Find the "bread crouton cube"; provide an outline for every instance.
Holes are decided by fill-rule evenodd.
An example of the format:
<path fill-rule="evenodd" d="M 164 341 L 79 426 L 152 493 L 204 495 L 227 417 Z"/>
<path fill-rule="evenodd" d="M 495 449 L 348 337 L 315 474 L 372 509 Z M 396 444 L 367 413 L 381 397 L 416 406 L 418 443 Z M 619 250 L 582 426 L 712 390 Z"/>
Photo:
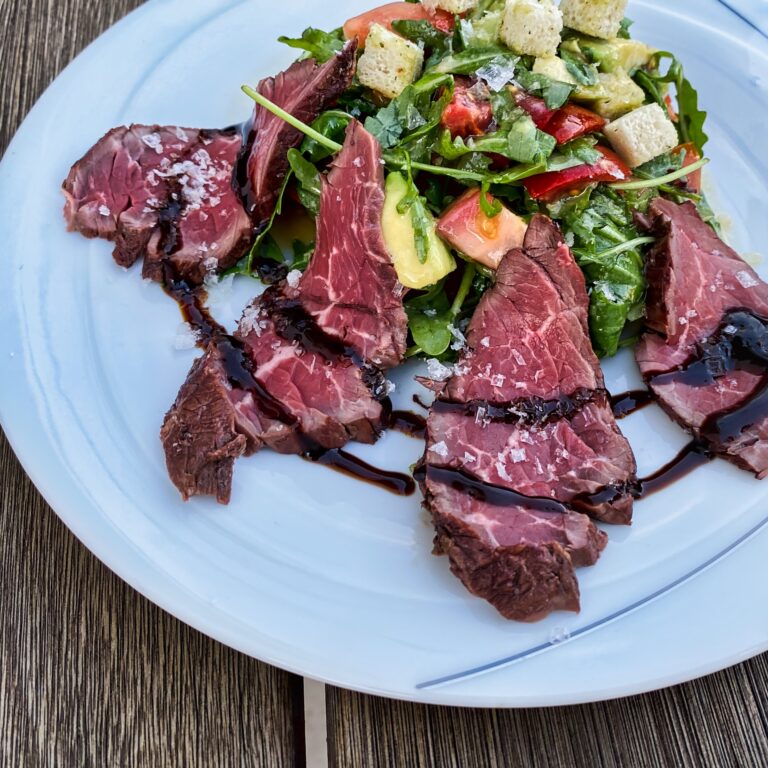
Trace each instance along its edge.
<path fill-rule="evenodd" d="M 576 80 L 568 69 L 564 60 L 556 56 L 536 57 L 532 70 L 533 73 L 543 75 L 557 81 L 570 84 L 576 84 Z"/>
<path fill-rule="evenodd" d="M 645 93 L 624 70 L 618 70 L 613 73 L 599 73 L 599 84 L 602 88 L 605 95 L 595 103 L 594 108 L 599 115 L 609 119 L 615 119 L 643 105 L 645 98 Z"/>
<path fill-rule="evenodd" d="M 604 129 L 604 133 L 616 151 L 631 168 L 635 168 L 675 148 L 680 143 L 677 130 L 665 111 L 659 105 L 654 103 L 635 110 L 612 122 Z"/>
<path fill-rule="evenodd" d="M 627 0 L 561 0 L 560 8 L 565 26 L 594 37 L 606 39 L 616 38 L 626 11 Z"/>
<path fill-rule="evenodd" d="M 473 10 L 478 6 L 479 0 L 422 0 L 422 4 L 429 10 L 433 11 L 439 9 L 452 14 L 462 14 L 468 11 Z"/>
<path fill-rule="evenodd" d="M 370 29 L 363 54 L 359 59 L 357 71 L 358 77 L 362 84 L 389 98 L 395 98 L 420 75 L 423 66 L 424 54 L 420 47 L 378 24 L 373 24 Z"/>
<path fill-rule="evenodd" d="M 519 54 L 540 57 L 555 56 L 561 40 L 561 32 L 563 27 L 562 14 L 552 0 L 507 0 L 500 31 L 500 38 L 510 49 Z"/>

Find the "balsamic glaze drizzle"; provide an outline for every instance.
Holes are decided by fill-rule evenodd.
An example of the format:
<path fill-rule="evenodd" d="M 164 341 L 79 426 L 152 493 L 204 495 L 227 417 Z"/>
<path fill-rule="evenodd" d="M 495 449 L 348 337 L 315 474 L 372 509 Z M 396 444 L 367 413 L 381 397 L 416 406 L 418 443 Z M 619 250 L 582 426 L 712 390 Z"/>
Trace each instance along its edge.
<path fill-rule="evenodd" d="M 620 420 L 640 411 L 655 401 L 653 393 L 647 390 L 635 390 L 611 396 L 611 405 L 615 419 Z"/>

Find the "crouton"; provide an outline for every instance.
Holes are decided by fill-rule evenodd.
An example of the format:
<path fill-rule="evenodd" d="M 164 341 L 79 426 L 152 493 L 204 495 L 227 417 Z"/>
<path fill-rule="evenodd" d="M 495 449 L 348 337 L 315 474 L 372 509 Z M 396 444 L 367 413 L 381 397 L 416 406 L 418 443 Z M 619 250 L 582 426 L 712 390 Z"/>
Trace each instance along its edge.
<path fill-rule="evenodd" d="M 548 56 L 546 57 L 540 57 L 536 58 L 532 70 L 534 74 L 541 74 L 560 82 L 576 85 L 576 80 L 569 71 L 564 61 L 560 58 L 556 56 Z"/>
<path fill-rule="evenodd" d="M 409 85 L 417 79 L 423 67 L 424 53 L 417 45 L 390 31 L 381 25 L 373 24 L 370 29 L 363 54 L 358 61 L 357 75 L 361 83 L 389 98 L 395 98 Z"/>
<path fill-rule="evenodd" d="M 510 49 L 519 54 L 541 57 L 555 56 L 561 40 L 561 33 L 563 26 L 562 15 L 552 0 L 507 0 L 500 31 L 500 38 Z"/>
<path fill-rule="evenodd" d="M 599 83 L 605 95 L 595 103 L 594 108 L 598 114 L 609 119 L 615 119 L 641 106 L 645 100 L 645 93 L 624 70 L 617 70 L 615 73 L 599 73 Z"/>
<path fill-rule="evenodd" d="M 478 6 L 479 0 L 422 0 L 422 5 L 432 11 L 439 9 L 452 14 L 462 14 L 468 11 L 473 10 Z"/>
<path fill-rule="evenodd" d="M 594 37 L 606 39 L 616 38 L 620 29 L 620 25 L 624 17 L 627 4 L 627 0 L 561 0 L 560 8 L 565 26 Z"/>
<path fill-rule="evenodd" d="M 659 105 L 654 103 L 635 110 L 612 122 L 604 129 L 604 133 L 616 151 L 631 168 L 635 168 L 675 148 L 680 143 L 677 130 L 665 111 Z"/>

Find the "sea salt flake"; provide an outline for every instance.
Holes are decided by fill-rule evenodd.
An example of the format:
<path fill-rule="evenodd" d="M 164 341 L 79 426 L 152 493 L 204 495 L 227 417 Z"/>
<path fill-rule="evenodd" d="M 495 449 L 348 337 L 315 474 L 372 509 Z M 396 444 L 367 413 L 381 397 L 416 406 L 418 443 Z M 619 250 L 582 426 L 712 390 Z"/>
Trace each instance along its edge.
<path fill-rule="evenodd" d="M 176 136 L 180 141 L 185 142 L 189 142 L 189 137 L 187 133 L 183 129 L 179 127 L 175 127 L 174 132 Z"/>
<path fill-rule="evenodd" d="M 435 358 L 433 358 L 426 361 L 428 374 L 431 379 L 435 381 L 444 381 L 451 377 L 453 371 L 451 367 L 445 365 Z"/>
<path fill-rule="evenodd" d="M 477 461 L 477 457 L 469 452 L 465 452 L 463 459 L 464 463 L 474 463 Z"/>
<path fill-rule="evenodd" d="M 448 329 L 455 341 L 451 345 L 451 349 L 457 351 L 462 349 L 466 347 L 466 339 L 463 333 L 457 328 L 449 323 Z"/>
<path fill-rule="evenodd" d="M 683 326 L 685 326 L 688 324 L 688 320 L 684 317 L 679 317 L 678 319 L 678 323 Z"/>
<path fill-rule="evenodd" d="M 110 210 L 106 205 L 102 204 L 99 208 L 98 211 L 101 216 L 107 217 L 111 216 L 111 212 Z"/>
<path fill-rule="evenodd" d="M 352 163 L 354 167 L 358 168 L 362 167 L 364 162 L 362 157 L 358 156 L 353 159 Z"/>
<path fill-rule="evenodd" d="M 154 132 L 142 137 L 142 142 L 148 147 L 153 150 L 160 156 L 164 150 L 160 133 Z"/>
<path fill-rule="evenodd" d="M 516 361 L 518 365 L 522 366 L 525 365 L 525 359 L 523 355 L 516 349 L 512 349 L 512 354 Z"/>
<path fill-rule="evenodd" d="M 194 349 L 197 344 L 198 338 L 196 333 L 192 327 L 187 323 L 181 323 L 178 327 L 173 343 L 174 349 L 182 351 Z"/>
<path fill-rule="evenodd" d="M 687 318 L 692 319 L 693 319 L 699 316 L 696 310 L 690 309 L 686 314 Z"/>
<path fill-rule="evenodd" d="M 490 337 L 486 336 L 480 341 L 481 346 L 488 348 L 490 347 Z"/>
<path fill-rule="evenodd" d="M 519 449 L 512 449 L 510 452 L 510 456 L 514 464 L 525 462 L 527 455 L 526 449 L 523 448 Z"/>
<path fill-rule="evenodd" d="M 434 453 L 442 457 L 447 457 L 449 452 L 447 444 L 443 440 L 431 446 L 429 450 Z"/>
<path fill-rule="evenodd" d="M 743 288 L 750 288 L 759 285 L 759 282 L 748 272 L 744 270 L 737 272 L 735 276 Z"/>
<path fill-rule="evenodd" d="M 245 309 L 242 316 L 239 327 L 241 332 L 245 334 L 256 332 L 259 337 L 261 334 L 261 329 L 259 325 L 260 308 L 251 306 Z"/>
<path fill-rule="evenodd" d="M 291 288 L 297 288 L 303 273 L 299 270 L 293 270 L 288 273 L 286 277 L 286 281 Z"/>
<path fill-rule="evenodd" d="M 508 482 L 512 482 L 512 478 L 507 471 L 505 466 L 502 460 L 498 460 L 495 465 L 496 470 L 499 476 L 504 480 Z"/>
<path fill-rule="evenodd" d="M 385 395 L 388 396 L 395 392 L 398 386 L 393 382 L 386 379 L 384 387 L 385 391 Z"/>
<path fill-rule="evenodd" d="M 506 56 L 497 56 L 487 64 L 475 72 L 479 78 L 485 81 L 490 89 L 495 92 L 499 92 L 509 83 L 514 79 L 516 67 L 518 59 Z"/>
<path fill-rule="evenodd" d="M 429 317 L 435 317 L 437 314 L 437 310 L 432 308 L 428 308 L 423 311 L 423 314 Z"/>
<path fill-rule="evenodd" d="M 495 374 L 490 380 L 492 386 L 497 387 L 501 387 L 504 385 L 506 378 L 503 374 Z"/>

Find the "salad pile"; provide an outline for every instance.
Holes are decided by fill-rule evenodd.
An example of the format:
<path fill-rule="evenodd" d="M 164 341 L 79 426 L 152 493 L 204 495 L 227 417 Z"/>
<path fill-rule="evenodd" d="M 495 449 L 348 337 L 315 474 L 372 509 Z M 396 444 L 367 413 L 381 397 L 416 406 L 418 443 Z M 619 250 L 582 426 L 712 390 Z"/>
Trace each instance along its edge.
<path fill-rule="evenodd" d="M 328 32 L 311 28 L 298 37 L 279 40 L 321 63 L 336 55 L 350 39 L 358 39 L 359 57 L 356 79 L 335 108 L 320 115 L 311 126 L 304 125 L 247 86 L 243 89 L 255 100 L 304 132 L 303 145 L 288 152 L 292 171 L 285 183 L 272 225 L 298 204 L 314 219 L 319 213 L 321 176 L 343 140 L 349 120 L 358 119 L 382 144 L 386 165 L 386 199 L 382 228 L 402 284 L 409 289 L 405 302 L 410 324 L 409 356 L 452 361 L 463 344 L 462 332 L 506 251 L 521 244 L 529 218 L 541 212 L 557 221 L 586 278 L 590 299 L 590 327 L 593 346 L 599 356 L 610 356 L 634 341 L 645 307 L 644 253 L 654 239 L 640 235 L 633 220 L 659 195 L 677 202 L 693 200 L 705 220 L 717 227 L 701 188 L 706 116 L 678 58 L 631 38 L 631 20 L 624 18 L 625 0 L 534 0 L 429 0 L 392 3 L 350 20 L 341 28 Z M 236 270 L 252 275 L 256 260 L 272 260 L 302 271 L 311 258 L 314 242 L 294 241 L 292 254 L 285 255 L 268 228 Z"/>

